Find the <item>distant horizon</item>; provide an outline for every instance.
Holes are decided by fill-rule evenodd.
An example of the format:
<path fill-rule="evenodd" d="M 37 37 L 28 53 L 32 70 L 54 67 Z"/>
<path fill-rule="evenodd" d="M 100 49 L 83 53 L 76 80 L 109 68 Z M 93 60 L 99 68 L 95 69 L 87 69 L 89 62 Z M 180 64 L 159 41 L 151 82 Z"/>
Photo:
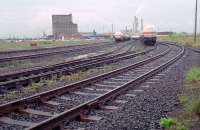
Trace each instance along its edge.
<path fill-rule="evenodd" d="M 24 37 L 19 37 L 21 36 L 17 37 L 18 36 L 12 37 L 8 37 L 0 38 L 0 40 L 13 39 L 37 39 L 42 38 L 42 33 L 40 37 L 30 37 L 32 36 L 28 37 L 30 36 Z M 186 33 L 190 35 L 193 35 L 195 33 L 183 32 L 172 32 L 177 34 Z M 98 33 L 97 31 L 97 34 L 107 34 L 111 32 L 103 33 Z M 78 32 L 81 33 L 93 33 L 91 32 Z M 158 31 L 161 32 L 171 32 L 169 31 Z M 198 35 L 200 34 L 199 32 Z M 52 35 L 51 33 L 50 35 Z M 48 35 L 48 34 L 47 33 L 47 35 Z"/>
<path fill-rule="evenodd" d="M 8 36 L 10 35 L 12 37 L 17 37 L 24 38 L 22 37 L 29 38 L 38 38 L 42 37 L 42 36 L 44 32 L 40 32 L 42 33 L 37 35 L 38 36 L 33 36 L 29 35 L 31 36 L 26 35 L 20 36 L 22 35 L 15 34 L 11 35 L 13 34 L 10 34 L 7 36 L 3 37 L 0 36 L 0 39 L 6 39 L 10 37 Z M 181 33 L 185 33 L 192 34 L 195 32 L 179 32 L 167 30 L 160 30 L 157 32 L 168 32 Z M 99 32 L 95 30 L 94 28 L 93 30 L 92 30 L 89 32 L 90 31 L 86 32 L 79 32 L 77 33 L 92 33 L 93 31 L 94 30 L 98 33 L 99 34 L 111 33 L 111 31 L 109 32 Z M 51 33 L 53 32 L 51 32 L 47 34 L 45 31 L 46 35 L 54 35 Z M 114 31 L 116 32 L 120 32 L 123 30 L 118 30 L 120 31 Z"/>

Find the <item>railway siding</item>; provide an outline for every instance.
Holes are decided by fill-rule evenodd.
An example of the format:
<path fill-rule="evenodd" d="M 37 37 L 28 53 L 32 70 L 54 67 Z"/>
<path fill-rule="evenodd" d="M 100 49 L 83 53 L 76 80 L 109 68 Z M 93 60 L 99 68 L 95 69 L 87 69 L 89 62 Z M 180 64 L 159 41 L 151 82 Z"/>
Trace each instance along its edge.
<path fill-rule="evenodd" d="M 149 53 L 149 52 L 154 50 L 156 48 L 148 49 L 146 50 L 141 52 L 135 53 L 135 51 L 131 51 L 129 52 L 130 49 L 133 45 L 127 50 L 127 52 L 116 54 L 112 54 L 112 52 L 110 52 L 102 54 L 92 57 L 88 59 L 82 60 L 83 59 L 71 61 L 69 62 L 56 64 L 51 66 L 37 67 L 37 68 L 26 71 L 24 71 L 17 73 L 12 73 L 8 75 L 4 75 L 0 76 L 1 81 L 4 81 L 0 83 L 1 89 L 2 91 L 11 88 L 13 88 L 13 86 L 19 87 L 20 85 L 20 83 L 23 87 L 25 83 L 26 84 L 28 85 L 35 81 L 40 81 L 41 78 L 46 77 L 53 77 L 53 75 L 57 75 L 61 76 L 63 74 L 69 74 L 78 71 L 88 69 L 90 69 L 94 67 L 100 66 L 104 64 L 107 64 L 119 61 L 125 59 L 127 59 L 138 56 L 139 55 Z M 16 76 L 20 78 L 15 78 Z"/>
<path fill-rule="evenodd" d="M 128 66 L 109 73 L 103 74 L 99 76 L 78 82 L 67 86 L 56 89 L 29 97 L 22 100 L 20 100 L 0 106 L 1 113 L 8 113 L 14 109 L 20 108 L 36 101 L 42 102 L 41 106 L 39 104 L 39 108 L 43 108 L 42 106 L 59 106 L 60 103 L 59 103 L 51 99 L 55 99 L 55 97 L 59 98 L 58 95 L 62 95 L 65 93 L 70 93 L 74 91 L 76 92 L 78 88 L 79 89 L 83 89 L 84 86 L 90 84 L 95 84 L 100 81 L 105 79 L 106 82 L 102 84 L 105 85 L 113 87 L 112 83 L 114 83 L 115 88 L 97 97 L 94 95 L 88 96 L 93 99 L 88 101 L 88 97 L 87 99 L 84 103 L 77 106 L 75 106 L 68 110 L 62 109 L 66 107 L 64 105 L 61 110 L 60 107 L 57 112 L 61 111 L 61 113 L 45 120 L 42 122 L 36 125 L 32 124 L 30 129 L 37 129 L 37 130 L 41 129 L 63 128 L 62 125 L 63 125 L 62 121 L 68 119 L 70 119 L 76 117 L 81 113 L 88 110 L 89 106 L 96 106 L 104 104 L 106 101 L 111 100 L 117 96 L 122 94 L 127 90 L 130 85 L 137 85 L 149 78 L 158 73 L 173 63 L 181 57 L 184 53 L 184 48 L 176 47 L 174 46 L 171 50 L 167 50 L 158 55 Z M 119 76 L 123 73 L 127 72 L 128 71 L 130 77 L 134 78 L 128 82 L 123 83 L 125 82 L 120 83 L 117 87 L 115 82 L 109 81 L 106 80 L 110 78 L 108 77 L 112 77 L 115 75 L 120 75 Z M 78 92 L 78 97 L 83 94 L 84 96 L 84 93 L 82 93 Z M 138 69 L 131 70 L 136 67 L 138 67 Z M 135 71 L 139 73 L 135 75 Z M 10 109 L 2 109 L 6 107 Z M 106 92 L 106 89 L 102 90 Z M 109 108 L 114 108 L 112 107 L 106 107 Z M 136 92 L 140 92 L 139 90 Z M 132 70 L 133 72 L 130 71 Z M 68 98 L 63 98 L 66 99 Z"/>
<path fill-rule="evenodd" d="M 71 52 L 76 52 L 90 48 L 94 48 L 100 46 L 105 46 L 109 44 L 115 44 L 110 42 L 104 42 L 106 43 L 102 42 L 104 43 L 98 43 L 86 45 L 80 45 L 68 47 L 61 47 L 53 48 L 34 50 L 27 51 L 28 53 L 28 54 L 23 51 L 5 52 L 1 52 L 2 54 L 0 56 L 0 60 L 1 62 L 5 62 L 15 60 L 22 60 L 26 59 L 42 57 L 52 55 L 58 54 L 62 54 L 68 52 L 68 53 Z"/>

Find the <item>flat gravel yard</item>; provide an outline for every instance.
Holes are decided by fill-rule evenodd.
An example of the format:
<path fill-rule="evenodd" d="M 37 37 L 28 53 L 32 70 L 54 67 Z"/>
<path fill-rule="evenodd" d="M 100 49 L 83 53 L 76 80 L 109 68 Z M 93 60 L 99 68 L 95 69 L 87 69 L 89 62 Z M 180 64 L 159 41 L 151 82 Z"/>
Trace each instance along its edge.
<path fill-rule="evenodd" d="M 128 101 L 127 103 L 118 105 L 119 109 L 109 112 L 98 110 L 91 111 L 90 115 L 93 114 L 104 118 L 96 122 L 77 122 L 75 121 L 69 124 L 67 124 L 66 128 L 83 128 L 87 130 L 162 130 L 159 124 L 160 118 L 165 117 L 170 113 L 175 111 L 180 110 L 181 106 L 178 99 L 178 95 L 179 91 L 183 84 L 184 78 L 185 73 L 191 68 L 195 66 L 200 66 L 200 53 L 195 53 L 191 50 L 187 50 L 185 56 L 180 60 L 171 66 L 166 70 L 162 72 L 163 76 L 159 76 L 159 81 L 155 82 L 147 81 L 148 82 L 141 85 L 136 88 L 135 86 L 133 90 L 130 90 L 126 93 L 134 92 L 135 97 L 128 97 L 121 95 L 118 100 L 124 100 Z M 143 91 L 132 91 L 136 89 L 145 90 Z M 107 104 L 108 105 L 113 105 L 113 101 Z M 147 85 L 150 87 L 143 87 Z"/>

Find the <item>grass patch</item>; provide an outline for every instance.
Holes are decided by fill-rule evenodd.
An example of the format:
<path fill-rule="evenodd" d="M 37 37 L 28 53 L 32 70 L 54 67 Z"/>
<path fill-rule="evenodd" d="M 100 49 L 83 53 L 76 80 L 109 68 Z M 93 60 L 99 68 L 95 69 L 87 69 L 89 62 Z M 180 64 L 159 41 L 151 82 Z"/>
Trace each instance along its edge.
<path fill-rule="evenodd" d="M 174 117 L 176 121 L 175 122 L 176 125 L 170 125 L 170 127 L 166 126 L 168 120 L 166 121 L 162 119 L 160 125 L 168 130 L 189 130 L 195 123 L 200 121 L 200 68 L 196 67 L 188 71 L 185 78 L 185 82 L 184 86 L 179 95 L 179 100 L 183 107 L 183 110 L 177 113 L 176 114 Z M 180 127 L 185 129 L 175 129 L 177 124 L 180 124 L 177 126 L 182 126 Z M 169 122 L 168 124 L 170 124 Z"/>
<path fill-rule="evenodd" d="M 23 66 L 24 67 L 28 67 L 32 65 L 34 65 L 30 63 L 32 62 L 21 60 L 17 61 L 13 61 L 5 62 L 0 64 L 0 69 L 13 68 L 17 68 Z"/>
<path fill-rule="evenodd" d="M 197 43 L 194 43 L 194 37 L 191 35 L 177 34 L 172 34 L 174 35 L 164 36 L 160 36 L 159 39 L 161 41 L 166 41 L 179 43 L 179 44 L 193 47 L 198 48 L 200 48 L 200 35 L 197 36 Z"/>
<path fill-rule="evenodd" d="M 187 130 L 187 128 L 182 124 L 175 119 L 173 118 L 162 118 L 160 121 L 160 125 L 167 130 Z"/>
<path fill-rule="evenodd" d="M 4 51 L 21 50 L 33 49 L 40 48 L 57 47 L 76 45 L 87 44 L 89 44 L 97 42 L 96 40 L 70 40 L 68 41 L 28 41 L 16 42 L 0 41 L 0 51 Z M 109 41 L 108 39 L 107 41 Z"/>
<path fill-rule="evenodd" d="M 186 80 L 190 82 L 199 82 L 200 80 L 200 68 L 194 68 L 192 69 L 188 72 L 186 76 Z"/>

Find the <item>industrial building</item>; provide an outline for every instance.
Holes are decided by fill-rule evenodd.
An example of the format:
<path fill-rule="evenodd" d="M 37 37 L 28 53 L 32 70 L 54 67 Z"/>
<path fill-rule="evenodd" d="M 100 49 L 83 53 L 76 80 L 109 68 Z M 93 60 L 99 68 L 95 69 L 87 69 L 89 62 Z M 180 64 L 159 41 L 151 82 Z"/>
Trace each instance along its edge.
<path fill-rule="evenodd" d="M 78 32 L 78 25 L 73 23 L 72 16 L 72 14 L 68 14 L 70 15 L 52 15 L 52 26 L 53 34 L 56 39 L 63 37 L 71 37 L 72 35 L 76 35 Z"/>

